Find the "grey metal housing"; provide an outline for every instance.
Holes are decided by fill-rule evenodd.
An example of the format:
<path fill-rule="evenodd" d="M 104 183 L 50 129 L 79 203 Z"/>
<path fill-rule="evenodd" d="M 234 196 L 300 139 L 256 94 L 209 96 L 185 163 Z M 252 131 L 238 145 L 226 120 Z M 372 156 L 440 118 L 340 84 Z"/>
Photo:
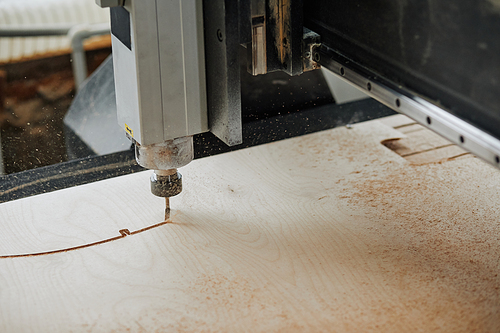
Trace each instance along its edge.
<path fill-rule="evenodd" d="M 111 8 L 122 10 L 130 25 L 125 27 L 130 38 L 130 48 L 118 38 L 116 33 L 112 34 L 112 40 L 118 119 L 119 125 L 142 146 L 208 131 L 206 99 L 205 66 L 203 35 L 203 16 L 201 0 L 159 1 L 155 0 L 125 1 L 124 7 Z M 112 15 L 112 31 L 113 33 L 113 13 Z"/>

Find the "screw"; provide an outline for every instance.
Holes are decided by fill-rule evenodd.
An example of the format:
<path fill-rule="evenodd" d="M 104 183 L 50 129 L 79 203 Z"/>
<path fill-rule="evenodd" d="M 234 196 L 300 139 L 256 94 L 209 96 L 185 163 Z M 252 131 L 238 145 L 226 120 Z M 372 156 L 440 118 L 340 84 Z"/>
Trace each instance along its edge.
<path fill-rule="evenodd" d="M 222 33 L 220 29 L 218 29 L 217 32 L 217 36 L 219 41 L 221 42 L 223 41 L 223 37 Z"/>

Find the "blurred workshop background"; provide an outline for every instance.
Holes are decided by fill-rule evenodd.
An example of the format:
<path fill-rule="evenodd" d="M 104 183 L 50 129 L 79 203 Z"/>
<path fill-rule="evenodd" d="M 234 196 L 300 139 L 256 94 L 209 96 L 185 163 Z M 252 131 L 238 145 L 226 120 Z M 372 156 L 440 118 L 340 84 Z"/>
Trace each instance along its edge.
<path fill-rule="evenodd" d="M 75 82 L 74 77 L 80 75 L 82 80 L 97 67 L 111 53 L 111 43 L 109 33 L 109 11 L 96 5 L 94 0 L 0 0 L 0 146 L 0 174 L 7 174 L 66 161 L 68 158 L 65 147 L 65 138 L 62 120 L 75 94 Z"/>

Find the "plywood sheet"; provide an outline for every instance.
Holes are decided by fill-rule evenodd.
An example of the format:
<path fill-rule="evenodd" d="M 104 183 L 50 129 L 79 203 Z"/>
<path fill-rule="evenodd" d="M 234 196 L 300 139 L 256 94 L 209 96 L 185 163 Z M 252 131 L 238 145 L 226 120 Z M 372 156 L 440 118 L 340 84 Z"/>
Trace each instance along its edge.
<path fill-rule="evenodd" d="M 500 225 L 499 220 L 500 178 L 498 172 L 474 158 L 450 161 L 438 164 L 414 165 L 379 142 L 401 136 L 399 132 L 378 122 L 366 122 L 349 129 L 341 128 L 194 161 L 182 170 L 186 188 L 181 195 L 172 199 L 173 223 L 163 224 L 98 245 L 48 255 L 0 258 L 0 331 L 25 331 L 244 332 L 283 332 L 304 331 L 325 332 L 478 331 L 500 331 L 500 298 L 499 289 Z M 75 230 L 93 230 L 94 223 L 105 224 L 110 234 L 124 228 L 136 228 L 161 222 L 163 202 L 147 194 L 142 197 L 128 195 L 131 189 L 147 186 L 149 173 L 143 172 L 58 192 L 26 200 L 21 221 L 9 204 L 0 204 L 0 225 L 11 234 L 1 240 L 32 239 L 43 242 L 37 233 L 16 233 L 12 220 L 31 225 L 48 223 L 52 234 L 57 224 L 64 225 L 67 220 L 57 215 L 58 205 L 67 208 L 65 217 L 84 216 L 78 224 L 70 224 L 62 231 L 74 235 Z M 54 216 L 29 214 L 33 199 L 53 203 Z M 55 246 L 64 245 L 57 237 L 47 236 Z M 85 203 L 86 209 L 78 209 L 75 198 Z M 44 243 L 32 249 L 46 249 Z M 101 195 L 95 203 L 91 197 Z"/>
<path fill-rule="evenodd" d="M 89 184 L 4 203 L 0 205 L 0 223 L 2 230 L 0 234 L 0 255 L 30 254 L 80 246 L 119 236 L 119 230 L 126 229 L 132 232 L 162 221 L 163 217 L 160 206 L 164 204 L 164 200 L 150 195 L 150 186 L 147 180 L 149 175 L 144 173 L 143 180 L 133 184 L 127 178 L 117 178 L 106 180 L 93 184 Z"/>

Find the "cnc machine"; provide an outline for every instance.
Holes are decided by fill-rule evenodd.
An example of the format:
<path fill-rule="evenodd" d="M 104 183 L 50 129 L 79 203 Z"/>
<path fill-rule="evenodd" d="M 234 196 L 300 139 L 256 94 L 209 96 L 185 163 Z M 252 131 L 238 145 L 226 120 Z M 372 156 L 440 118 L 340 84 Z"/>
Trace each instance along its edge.
<path fill-rule="evenodd" d="M 26 171 L 20 176 L 8 176 L 0 187 L 10 191 L 2 192 L 0 200 L 6 201 L 143 170 L 133 160 L 154 172 L 151 178 L 151 192 L 168 199 L 182 190 L 182 177 L 176 170 L 193 159 L 301 135 L 392 114 L 394 110 L 404 114 L 496 167 L 500 167 L 500 37 L 500 8 L 496 1 L 384 1 L 216 0 L 95 0 L 99 6 L 110 8 L 113 57 L 81 87 L 65 120 L 86 145 L 68 148 L 71 161 L 64 165 Z M 313 78 L 320 66 L 379 102 L 368 99 L 350 103 L 324 104 L 332 102 L 331 96 L 316 105 L 321 83 Z M 120 129 L 116 126 L 116 136 L 125 139 L 115 149 L 101 152 L 93 148 L 105 144 L 115 137 L 116 115 Z M 295 85 L 295 90 L 279 89 L 281 81 Z M 311 102 L 296 102 L 298 92 L 306 92 L 302 98 Z M 127 150 L 130 144 L 125 135 L 134 143 L 134 151 Z"/>
<path fill-rule="evenodd" d="M 279 71 L 295 76 L 323 66 L 392 109 L 405 114 L 496 166 L 500 166 L 500 100 L 498 94 L 500 71 L 500 41 L 496 32 L 500 31 L 500 7 L 493 1 L 466 2 L 434 1 L 430 2 L 389 0 L 373 2 L 367 1 L 235 0 L 182 0 L 174 1 L 152 0 L 95 0 L 102 7 L 110 7 L 114 73 L 118 122 L 135 146 L 136 160 L 142 167 L 155 170 L 151 177 L 151 190 L 153 194 L 167 198 L 166 216 L 169 211 L 168 198 L 182 191 L 182 177 L 176 170 L 193 160 L 193 135 L 210 131 L 228 146 L 242 144 L 240 62 L 244 62 L 249 73 L 259 75 Z"/>

